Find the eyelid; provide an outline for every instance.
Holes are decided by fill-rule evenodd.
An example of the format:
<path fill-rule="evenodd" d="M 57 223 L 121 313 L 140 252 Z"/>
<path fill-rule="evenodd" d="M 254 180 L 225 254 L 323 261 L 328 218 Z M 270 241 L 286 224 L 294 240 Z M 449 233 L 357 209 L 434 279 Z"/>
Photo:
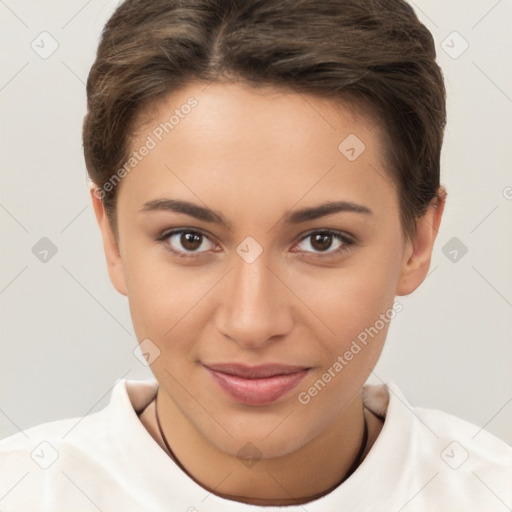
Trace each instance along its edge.
<path fill-rule="evenodd" d="M 337 255 L 352 248 L 356 244 L 354 237 L 345 232 L 327 228 L 321 229 L 313 229 L 302 235 L 294 247 L 313 235 L 316 234 L 328 234 L 341 241 L 342 243 L 340 247 L 334 250 L 324 252 L 320 251 L 316 252 L 312 251 L 301 251 L 307 254 L 312 254 L 316 256 L 328 258 L 326 257 Z M 294 252 L 300 252 L 298 251 L 291 251 Z"/>
<path fill-rule="evenodd" d="M 210 235 L 202 229 L 185 227 L 179 227 L 166 230 L 156 239 L 156 241 L 162 243 L 168 251 L 180 257 L 190 259 L 200 257 L 210 251 L 203 251 L 194 251 L 188 252 L 174 249 L 169 243 L 164 243 L 172 236 L 185 233 L 192 233 L 197 234 L 208 240 L 212 245 L 217 245 Z"/>
<path fill-rule="evenodd" d="M 350 249 L 356 242 L 352 236 L 345 232 L 327 228 L 312 229 L 305 233 L 300 235 L 299 239 L 293 246 L 291 252 L 304 252 L 307 254 L 312 254 L 317 257 L 325 257 L 334 256 Z M 294 251 L 293 248 L 314 234 L 329 234 L 341 241 L 342 245 L 338 248 L 332 251 L 319 252 L 307 251 Z M 199 228 L 183 227 L 179 227 L 166 230 L 157 238 L 157 241 L 162 242 L 177 234 L 190 233 L 198 234 L 210 241 L 213 245 L 218 245 L 212 238 L 210 234 L 204 230 Z M 193 251 L 191 252 L 174 250 L 169 244 L 165 244 L 166 249 L 179 256 L 185 258 L 196 258 L 210 251 Z"/>
<path fill-rule="evenodd" d="M 350 234 L 343 231 L 329 228 L 316 228 L 308 231 L 302 235 L 299 241 L 301 241 L 310 236 L 314 234 L 322 233 L 326 233 L 331 235 L 336 236 L 350 243 L 355 243 L 355 238 Z"/>
<path fill-rule="evenodd" d="M 165 230 L 157 237 L 156 241 L 161 241 L 165 240 L 174 235 L 181 233 L 191 233 L 198 234 L 206 238 L 211 242 L 217 245 L 219 244 L 215 241 L 215 237 L 207 231 L 201 228 L 183 226 L 185 227 L 181 227 L 173 228 Z"/>

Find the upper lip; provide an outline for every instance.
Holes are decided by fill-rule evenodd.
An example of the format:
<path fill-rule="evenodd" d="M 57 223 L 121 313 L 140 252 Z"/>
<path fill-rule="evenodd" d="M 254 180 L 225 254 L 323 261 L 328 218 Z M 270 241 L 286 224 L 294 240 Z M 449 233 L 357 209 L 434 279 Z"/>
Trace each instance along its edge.
<path fill-rule="evenodd" d="M 214 371 L 244 378 L 254 379 L 257 378 L 266 378 L 278 375 L 286 375 L 310 369 L 308 367 L 277 364 L 269 364 L 254 366 L 250 366 L 237 363 L 223 363 L 221 364 L 205 364 L 206 367 Z"/>

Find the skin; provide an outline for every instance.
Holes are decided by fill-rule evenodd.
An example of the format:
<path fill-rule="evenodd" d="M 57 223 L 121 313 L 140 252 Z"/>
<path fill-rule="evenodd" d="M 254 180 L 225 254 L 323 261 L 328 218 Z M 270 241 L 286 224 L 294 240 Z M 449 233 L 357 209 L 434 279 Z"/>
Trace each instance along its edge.
<path fill-rule="evenodd" d="M 356 458 L 364 431 L 361 389 L 380 357 L 389 323 L 305 406 L 298 401 L 298 392 L 307 391 L 350 346 L 353 340 L 392 306 L 396 296 L 411 294 L 425 279 L 444 207 L 444 195 L 418 222 L 415 240 L 404 239 L 400 223 L 398 197 L 392 179 L 386 174 L 381 130 L 369 118 L 329 100 L 268 87 L 255 89 L 238 83 L 193 83 L 143 113 L 131 148 L 140 148 L 150 132 L 193 95 L 199 103 L 118 185 L 118 239 L 114 234 L 101 203 L 91 189 L 91 196 L 104 245 L 109 275 L 117 291 L 127 296 L 137 340 L 150 339 L 161 351 L 150 367 L 159 383 L 158 408 L 163 431 L 176 456 L 194 479 L 217 494 L 248 503 L 285 504 L 305 502 L 339 482 Z M 236 362 L 254 365 L 275 362 L 312 368 L 297 387 L 270 405 L 252 406 L 234 401 L 219 388 L 202 364 Z M 222 213 L 232 229 L 173 211 L 140 212 L 146 201 L 168 198 L 186 200 Z M 341 212 L 289 226 L 283 220 L 286 213 L 340 199 L 371 208 L 373 214 Z M 180 235 L 157 242 L 158 237 L 173 228 L 192 228 L 206 235 L 196 244 L 199 257 L 184 260 L 165 247 L 191 254 Z M 354 244 L 338 254 L 332 253 L 345 243 L 335 237 L 323 248 L 311 235 L 326 228 L 350 235 Z M 349 161 L 337 147 L 350 134 L 356 134 L 367 148 L 355 161 Z M 254 262 L 248 264 L 235 250 L 250 235 L 264 250 Z M 236 453 L 250 441 L 263 456 L 252 468 L 242 464 Z M 156 429 L 153 403 L 141 418 L 149 432 L 164 447 Z M 367 411 L 370 439 L 366 454 L 377 437 L 383 423 Z"/>

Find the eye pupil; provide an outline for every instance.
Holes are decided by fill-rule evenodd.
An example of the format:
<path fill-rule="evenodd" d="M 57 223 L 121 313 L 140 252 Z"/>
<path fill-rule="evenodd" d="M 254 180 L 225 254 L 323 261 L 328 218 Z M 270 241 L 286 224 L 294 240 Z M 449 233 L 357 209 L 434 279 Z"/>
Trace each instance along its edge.
<path fill-rule="evenodd" d="M 325 233 L 321 233 L 313 236 L 312 239 L 311 244 L 314 249 L 320 251 L 328 249 L 332 243 L 332 235 Z"/>
<path fill-rule="evenodd" d="M 187 250 L 195 250 L 199 248 L 201 244 L 202 239 L 202 235 L 196 233 L 192 233 L 183 233 L 180 238 L 180 242 L 183 247 Z"/>

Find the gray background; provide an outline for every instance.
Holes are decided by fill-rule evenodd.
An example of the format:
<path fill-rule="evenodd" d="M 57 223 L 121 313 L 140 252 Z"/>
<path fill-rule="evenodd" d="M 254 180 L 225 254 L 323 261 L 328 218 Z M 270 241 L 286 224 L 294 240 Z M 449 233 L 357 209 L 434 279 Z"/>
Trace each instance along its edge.
<path fill-rule="evenodd" d="M 145 379 L 153 376 L 132 354 L 136 345 L 126 298 L 117 293 L 108 279 L 99 232 L 90 202 L 81 146 L 81 125 L 85 109 L 85 83 L 101 29 L 117 2 L 94 0 L 52 1 L 0 0 L 2 59 L 0 70 L 2 185 L 0 192 L 0 221 L 2 236 L 0 283 L 1 332 L 0 397 L 0 438 L 45 421 L 91 413 L 105 406 L 117 378 Z M 435 249 L 430 273 L 423 285 L 409 297 L 398 298 L 405 308 L 393 321 L 382 357 L 370 381 L 394 381 L 403 389 L 411 404 L 445 410 L 485 428 L 512 444 L 512 169 L 512 2 L 505 0 L 417 0 L 413 6 L 436 39 L 440 64 L 444 70 L 449 98 L 449 121 L 444 148 L 442 182 L 448 187 L 449 199 Z M 31 48 L 32 41 L 51 50 L 51 40 L 40 35 L 45 30 L 59 43 L 56 52 L 44 59 Z M 46 236 L 58 250 L 42 261 L 32 252 L 44 248 Z"/>

